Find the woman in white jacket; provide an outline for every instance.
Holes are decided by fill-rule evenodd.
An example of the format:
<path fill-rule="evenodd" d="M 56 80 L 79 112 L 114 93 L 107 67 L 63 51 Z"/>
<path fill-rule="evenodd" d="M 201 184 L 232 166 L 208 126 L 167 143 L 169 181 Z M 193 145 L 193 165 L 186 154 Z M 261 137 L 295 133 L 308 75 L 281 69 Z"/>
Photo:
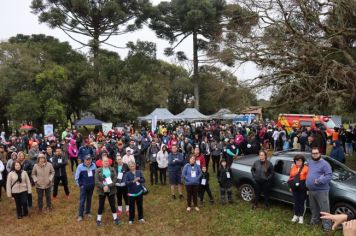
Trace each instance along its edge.
<path fill-rule="evenodd" d="M 161 145 L 161 149 L 157 154 L 157 160 L 159 171 L 160 179 L 160 183 L 163 185 L 167 184 L 166 183 L 166 173 L 168 165 L 168 155 L 167 146 L 164 144 Z"/>

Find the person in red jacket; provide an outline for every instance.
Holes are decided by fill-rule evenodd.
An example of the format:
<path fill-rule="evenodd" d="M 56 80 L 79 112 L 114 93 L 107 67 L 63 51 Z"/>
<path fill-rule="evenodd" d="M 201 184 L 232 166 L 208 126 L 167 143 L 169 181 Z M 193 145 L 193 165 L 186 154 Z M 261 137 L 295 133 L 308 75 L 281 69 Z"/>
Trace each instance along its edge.
<path fill-rule="evenodd" d="M 194 151 L 194 155 L 196 160 L 196 164 L 200 166 L 200 168 L 205 167 L 206 167 L 206 164 L 204 156 L 200 153 L 200 151 L 199 147 L 195 147 Z"/>
<path fill-rule="evenodd" d="M 95 163 L 98 169 L 99 168 L 103 166 L 102 161 L 102 160 L 104 157 L 108 158 L 109 164 L 111 167 L 113 163 L 113 160 L 110 158 L 109 158 L 107 153 L 105 151 L 103 154 L 102 152 L 101 158 L 96 161 Z"/>

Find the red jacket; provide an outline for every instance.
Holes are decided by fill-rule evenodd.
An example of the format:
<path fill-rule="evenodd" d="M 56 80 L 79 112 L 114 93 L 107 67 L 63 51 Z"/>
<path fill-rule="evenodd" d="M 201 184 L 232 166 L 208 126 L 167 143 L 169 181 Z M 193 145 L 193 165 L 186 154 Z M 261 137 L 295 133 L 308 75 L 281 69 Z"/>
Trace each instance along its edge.
<path fill-rule="evenodd" d="M 102 159 L 98 159 L 100 160 L 97 160 L 95 164 L 96 164 L 97 168 L 103 167 L 102 166 Z M 113 162 L 113 160 L 109 158 L 108 157 L 109 163 L 110 167 L 111 166 Z"/>
<path fill-rule="evenodd" d="M 196 164 L 200 165 L 201 168 L 206 166 L 206 164 L 204 156 L 201 154 L 200 155 L 196 157 Z"/>

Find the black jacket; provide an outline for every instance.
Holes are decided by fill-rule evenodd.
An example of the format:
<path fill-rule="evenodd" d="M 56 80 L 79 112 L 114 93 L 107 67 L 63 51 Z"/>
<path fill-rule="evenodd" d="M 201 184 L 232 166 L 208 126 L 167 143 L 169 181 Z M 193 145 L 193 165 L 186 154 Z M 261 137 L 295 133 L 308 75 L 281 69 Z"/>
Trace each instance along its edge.
<path fill-rule="evenodd" d="M 55 177 L 58 177 L 67 176 L 66 170 L 66 166 L 68 163 L 68 158 L 64 156 L 59 157 L 55 155 L 54 155 L 52 159 L 52 164 L 55 171 Z"/>
<path fill-rule="evenodd" d="M 218 172 L 218 181 L 221 188 L 231 188 L 232 186 L 232 173 L 230 168 L 220 168 Z"/>
<path fill-rule="evenodd" d="M 255 181 L 258 182 L 267 182 L 271 181 L 273 176 L 274 176 L 274 169 L 273 165 L 270 161 L 266 160 L 266 164 L 263 163 L 259 160 L 256 160 L 251 168 L 252 175 Z"/>
<path fill-rule="evenodd" d="M 209 173 L 205 172 L 202 172 L 202 175 L 200 179 L 200 186 L 209 186 Z M 204 185 L 202 185 L 202 179 L 206 179 L 206 184 Z"/>

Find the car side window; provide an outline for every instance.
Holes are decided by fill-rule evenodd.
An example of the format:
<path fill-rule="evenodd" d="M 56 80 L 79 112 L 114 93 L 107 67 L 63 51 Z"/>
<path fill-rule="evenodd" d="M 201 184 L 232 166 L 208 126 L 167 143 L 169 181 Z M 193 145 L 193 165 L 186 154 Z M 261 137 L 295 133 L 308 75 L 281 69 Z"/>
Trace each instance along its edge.
<path fill-rule="evenodd" d="M 278 160 L 274 167 L 275 172 L 281 174 L 283 174 L 283 170 L 284 162 L 282 160 Z"/>
<path fill-rule="evenodd" d="M 288 175 L 289 177 L 290 173 L 291 167 L 293 163 L 292 161 L 286 161 L 284 162 L 283 175 Z"/>
<path fill-rule="evenodd" d="M 277 163 L 276 163 L 274 168 L 275 172 L 283 175 L 288 175 L 289 177 L 291 167 L 293 163 L 292 161 L 288 161 L 278 160 Z"/>

